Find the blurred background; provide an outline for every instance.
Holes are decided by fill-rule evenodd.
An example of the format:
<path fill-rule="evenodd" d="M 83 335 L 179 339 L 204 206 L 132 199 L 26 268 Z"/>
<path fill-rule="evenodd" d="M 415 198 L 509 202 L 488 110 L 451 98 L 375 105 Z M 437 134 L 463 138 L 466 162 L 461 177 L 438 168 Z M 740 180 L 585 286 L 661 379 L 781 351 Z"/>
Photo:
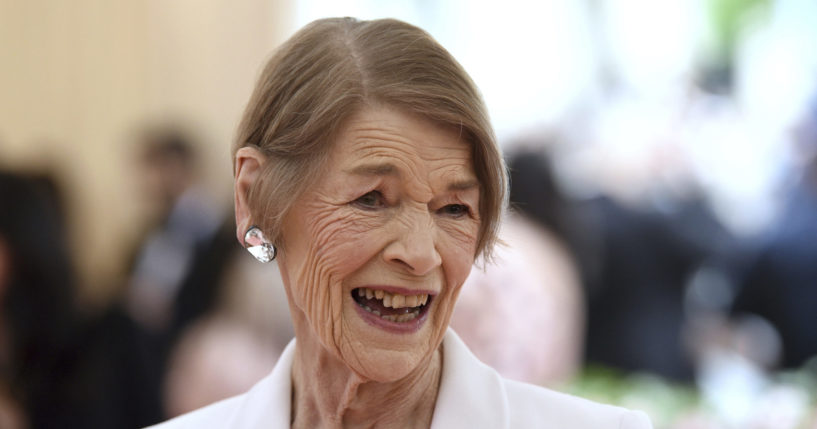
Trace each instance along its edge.
<path fill-rule="evenodd" d="M 497 264 L 473 270 L 451 323 L 478 356 L 507 376 L 647 411 L 657 428 L 817 428 L 817 116 L 817 2 L 810 0 L 548 0 L 537 1 L 207 0 L 112 2 L 93 0 L 0 0 L 0 427 L 140 427 L 240 392 L 268 373 L 292 333 L 276 266 L 255 264 L 234 239 L 230 142 L 257 75 L 273 49 L 301 26 L 322 16 L 395 17 L 425 28 L 463 64 L 482 91 L 512 172 L 512 206 Z"/>

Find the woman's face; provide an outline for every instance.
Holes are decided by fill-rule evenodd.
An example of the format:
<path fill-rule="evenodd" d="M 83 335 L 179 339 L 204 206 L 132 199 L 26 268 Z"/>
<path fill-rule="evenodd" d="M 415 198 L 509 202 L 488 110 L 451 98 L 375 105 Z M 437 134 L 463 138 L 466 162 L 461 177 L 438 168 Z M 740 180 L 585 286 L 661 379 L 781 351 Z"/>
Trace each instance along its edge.
<path fill-rule="evenodd" d="M 346 363 L 349 368 L 368 379 L 379 381 L 395 381 L 429 359 L 440 343 L 448 325 L 458 293 L 473 264 L 480 222 L 478 210 L 480 189 L 473 167 L 470 145 L 460 139 L 457 130 L 444 129 L 424 119 L 383 107 L 365 109 L 353 117 L 339 135 L 320 178 L 295 204 L 284 220 L 282 249 L 279 264 L 296 312 L 301 312 L 322 345 Z"/>

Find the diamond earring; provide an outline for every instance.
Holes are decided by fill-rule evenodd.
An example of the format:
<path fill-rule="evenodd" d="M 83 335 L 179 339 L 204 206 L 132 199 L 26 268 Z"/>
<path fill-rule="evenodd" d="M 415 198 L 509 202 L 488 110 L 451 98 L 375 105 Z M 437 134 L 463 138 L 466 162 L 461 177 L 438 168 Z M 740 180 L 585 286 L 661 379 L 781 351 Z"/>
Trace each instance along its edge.
<path fill-rule="evenodd" d="M 265 263 L 274 260 L 277 255 L 277 248 L 265 238 L 260 228 L 254 225 L 249 228 L 245 234 L 244 239 L 244 246 L 258 261 Z"/>

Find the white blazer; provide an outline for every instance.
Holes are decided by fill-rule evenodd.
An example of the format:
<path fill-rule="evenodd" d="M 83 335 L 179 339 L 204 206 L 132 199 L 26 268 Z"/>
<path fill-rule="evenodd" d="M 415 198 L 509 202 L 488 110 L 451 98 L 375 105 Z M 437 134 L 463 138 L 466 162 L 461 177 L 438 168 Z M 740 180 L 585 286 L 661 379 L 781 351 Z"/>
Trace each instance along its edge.
<path fill-rule="evenodd" d="M 443 340 L 443 365 L 440 386 L 430 429 L 482 428 L 492 429 L 533 428 L 562 429 L 648 429 L 652 427 L 645 413 L 597 403 L 536 386 L 502 378 L 496 371 L 479 361 L 450 328 Z M 211 405 L 152 427 L 152 429 L 257 428 L 290 429 L 291 371 L 295 348 L 295 339 L 286 348 L 271 373 L 246 393 Z"/>

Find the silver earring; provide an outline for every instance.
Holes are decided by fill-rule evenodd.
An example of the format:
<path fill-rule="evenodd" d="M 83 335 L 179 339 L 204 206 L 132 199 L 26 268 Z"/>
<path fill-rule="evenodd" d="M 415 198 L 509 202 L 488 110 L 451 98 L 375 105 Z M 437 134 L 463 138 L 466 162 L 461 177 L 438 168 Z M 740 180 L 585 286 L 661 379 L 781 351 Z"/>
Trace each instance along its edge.
<path fill-rule="evenodd" d="M 265 263 L 274 260 L 277 255 L 277 250 L 274 245 L 265 238 L 260 228 L 254 225 L 249 228 L 245 234 L 244 239 L 244 246 L 258 261 Z"/>

